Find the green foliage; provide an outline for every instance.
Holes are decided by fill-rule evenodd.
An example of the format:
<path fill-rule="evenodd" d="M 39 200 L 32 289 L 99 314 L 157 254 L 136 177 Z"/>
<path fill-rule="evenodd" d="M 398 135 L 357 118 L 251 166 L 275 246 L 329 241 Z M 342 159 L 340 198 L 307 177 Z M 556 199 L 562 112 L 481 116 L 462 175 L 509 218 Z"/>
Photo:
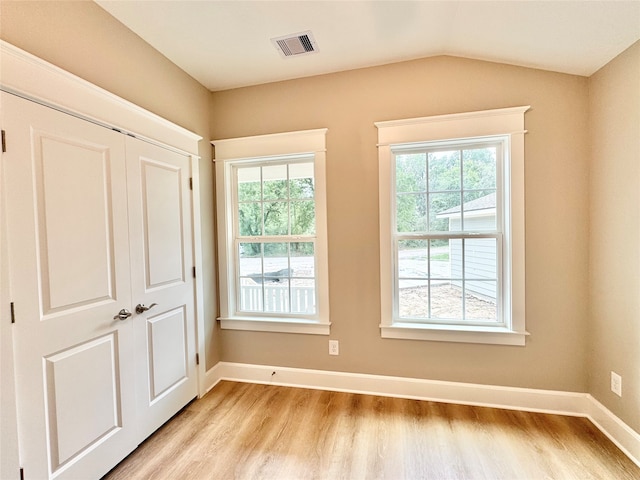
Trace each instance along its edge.
<path fill-rule="evenodd" d="M 496 161 L 495 146 L 460 150 L 434 151 L 424 153 L 402 154 L 396 156 L 396 210 L 397 232 L 447 231 L 449 221 L 445 218 L 437 218 L 437 215 L 447 210 L 495 191 L 496 185 Z"/>
<path fill-rule="evenodd" d="M 315 231 L 314 181 L 312 177 L 287 179 L 289 166 L 285 164 L 265 167 L 246 167 L 245 178 L 255 178 L 255 181 L 238 181 L 237 186 L 238 208 L 238 226 L 240 235 L 250 237 L 292 235 L 313 235 Z M 313 254 L 313 244 L 308 242 L 299 242 L 291 244 L 292 254 Z M 260 256 L 260 243 L 245 243 L 243 256 Z M 266 248 L 273 249 L 275 244 L 265 244 L 265 256 L 269 253 Z M 279 177 L 261 181 L 257 180 L 266 176 Z"/>

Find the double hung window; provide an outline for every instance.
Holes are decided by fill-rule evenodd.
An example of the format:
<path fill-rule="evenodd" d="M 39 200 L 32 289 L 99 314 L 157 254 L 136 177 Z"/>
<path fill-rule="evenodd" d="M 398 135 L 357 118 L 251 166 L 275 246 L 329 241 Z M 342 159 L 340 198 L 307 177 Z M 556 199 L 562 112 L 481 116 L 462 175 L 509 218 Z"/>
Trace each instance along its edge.
<path fill-rule="evenodd" d="M 478 325 L 493 325 L 500 321 L 499 306 L 501 248 L 503 236 L 503 218 L 501 210 L 501 164 L 504 142 L 495 139 L 470 143 L 448 143 L 443 146 L 433 144 L 407 150 L 400 147 L 392 149 L 395 168 L 395 226 L 393 233 L 393 250 L 397 279 L 397 318 L 410 322 L 428 321 L 442 324 L 463 323 Z"/>
<path fill-rule="evenodd" d="M 319 130 L 217 141 L 213 142 L 216 147 L 216 171 L 220 180 L 218 194 L 219 236 L 219 252 L 221 272 L 221 324 L 223 328 L 323 334 L 329 334 L 328 309 L 324 162 L 324 130 Z"/>
<path fill-rule="evenodd" d="M 523 129 L 524 107 L 392 122 L 378 122 L 380 173 L 382 335 L 386 337 L 488 343 L 524 344 L 524 306 Z"/>
<path fill-rule="evenodd" d="M 237 200 L 234 210 L 234 226 L 237 230 L 234 240 L 234 253 L 237 257 L 237 270 L 236 289 L 239 301 L 236 307 L 238 312 L 249 313 L 314 315 L 316 311 L 315 292 L 315 212 L 314 189 L 314 161 L 310 156 L 288 160 L 274 159 L 265 162 L 236 164 L 232 167 L 234 194 Z"/>

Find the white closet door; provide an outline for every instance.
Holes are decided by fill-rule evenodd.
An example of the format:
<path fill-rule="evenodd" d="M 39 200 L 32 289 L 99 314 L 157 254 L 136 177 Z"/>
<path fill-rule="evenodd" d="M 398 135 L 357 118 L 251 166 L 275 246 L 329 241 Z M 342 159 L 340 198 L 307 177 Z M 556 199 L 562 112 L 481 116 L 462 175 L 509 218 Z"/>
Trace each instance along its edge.
<path fill-rule="evenodd" d="M 131 309 L 125 151 L 125 138 L 120 134 L 9 94 L 2 93 L 2 125 L 7 134 L 7 152 L 2 155 L 7 203 L 8 244 L 10 260 L 11 298 L 15 308 L 14 342 L 20 457 L 26 478 L 99 478 L 136 447 L 134 363 L 134 318 L 113 319 L 122 308 Z"/>
<path fill-rule="evenodd" d="M 196 347 L 192 240 L 190 176 L 190 158 L 163 148 L 127 137 L 127 176 L 129 203 L 129 226 L 131 246 L 131 263 L 132 297 L 134 303 L 149 309 L 134 316 L 136 364 L 137 401 L 140 433 L 143 438 L 148 436 L 197 395 Z"/>

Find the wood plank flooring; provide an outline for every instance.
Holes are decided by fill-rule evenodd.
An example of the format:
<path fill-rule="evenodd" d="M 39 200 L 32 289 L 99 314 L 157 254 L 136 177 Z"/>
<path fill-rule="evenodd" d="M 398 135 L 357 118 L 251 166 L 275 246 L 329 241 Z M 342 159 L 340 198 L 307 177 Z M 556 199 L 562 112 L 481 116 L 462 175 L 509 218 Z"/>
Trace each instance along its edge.
<path fill-rule="evenodd" d="M 586 419 L 580 418 L 364 395 L 222 381 L 204 397 L 193 402 L 160 429 L 104 478 L 109 480 L 132 479 L 270 479 L 286 480 L 315 479 L 528 479 L 625 480 L 640 479 L 640 469 Z"/>

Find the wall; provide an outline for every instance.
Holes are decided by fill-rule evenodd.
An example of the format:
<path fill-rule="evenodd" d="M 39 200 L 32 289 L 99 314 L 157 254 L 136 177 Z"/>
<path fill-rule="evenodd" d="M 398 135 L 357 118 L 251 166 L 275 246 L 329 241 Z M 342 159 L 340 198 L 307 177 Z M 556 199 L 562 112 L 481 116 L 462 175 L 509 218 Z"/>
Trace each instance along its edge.
<path fill-rule="evenodd" d="M 640 180 L 640 42 L 637 42 L 591 77 L 589 81 L 589 101 L 590 135 L 592 148 L 590 178 L 590 336 L 588 345 L 589 359 L 589 392 L 598 400 L 631 427 L 640 433 Z M 623 376 L 622 399 L 610 391 L 610 370 Z"/>
<path fill-rule="evenodd" d="M 205 322 L 206 326 L 207 366 L 211 367 L 219 361 L 218 341 L 214 319 L 216 314 L 213 202 L 213 173 L 209 140 L 209 91 L 155 50 L 96 4 L 90 1 L 4 1 L 0 2 L 0 38 L 49 62 L 202 136 L 204 140 L 200 143 L 201 212 L 202 230 Z"/>
<path fill-rule="evenodd" d="M 328 127 L 327 148 L 328 217 L 331 321 L 331 338 L 340 340 L 340 356 L 328 356 L 327 337 L 222 330 L 222 360 L 227 361 L 525 387 L 584 392 L 587 386 L 586 358 L 588 271 L 588 189 L 587 78 L 452 57 L 436 57 L 409 62 L 213 93 L 211 103 L 211 138 L 217 139 L 316 128 Z M 531 334 L 525 347 L 500 346 L 380 339 L 377 132 L 373 122 L 387 120 L 515 106 L 532 105 L 526 117 L 526 274 L 527 329 Z"/>

